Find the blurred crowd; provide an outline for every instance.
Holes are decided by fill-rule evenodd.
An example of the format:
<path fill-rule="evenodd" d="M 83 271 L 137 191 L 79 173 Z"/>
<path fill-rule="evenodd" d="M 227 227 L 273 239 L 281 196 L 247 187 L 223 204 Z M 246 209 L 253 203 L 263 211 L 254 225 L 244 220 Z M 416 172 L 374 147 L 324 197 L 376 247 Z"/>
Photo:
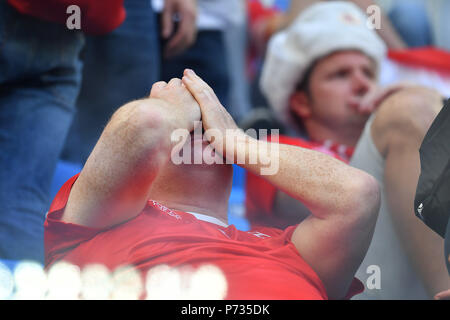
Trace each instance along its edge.
<path fill-rule="evenodd" d="M 280 129 L 279 142 L 320 151 L 371 174 L 381 183 L 384 194 L 376 228 L 367 254 L 356 275 L 366 286 L 365 291 L 353 299 L 429 299 L 450 288 L 450 279 L 444 256 L 445 231 L 439 235 L 428 228 L 415 214 L 414 199 L 420 171 L 419 148 L 428 129 L 450 95 L 450 24 L 446 16 L 450 9 L 450 2 L 443 0 L 363 0 L 341 1 L 284 0 L 113 0 L 97 8 L 89 7 L 88 0 L 71 1 L 81 6 L 81 30 L 69 30 L 66 25 L 68 1 L 42 1 L 37 8 L 32 1 L 0 0 L 0 259 L 10 261 L 31 260 L 44 264 L 44 222 L 51 203 L 51 189 L 58 166 L 62 163 L 83 167 L 113 113 L 125 103 L 148 96 L 153 83 L 182 77 L 185 68 L 192 69 L 209 84 L 238 125 L 242 130 Z M 242 205 L 248 224 L 284 228 L 307 219 L 310 210 L 269 184 L 264 178 L 244 172 L 246 184 L 238 186 L 244 195 Z M 398 118 L 383 115 L 403 104 L 408 105 Z M 381 271 L 381 284 L 373 283 L 373 266 Z M 408 122 L 408 131 L 390 133 L 390 129 Z M 367 24 L 378 22 L 381 27 L 371 29 Z M 61 7 L 50 7 L 59 2 Z"/>

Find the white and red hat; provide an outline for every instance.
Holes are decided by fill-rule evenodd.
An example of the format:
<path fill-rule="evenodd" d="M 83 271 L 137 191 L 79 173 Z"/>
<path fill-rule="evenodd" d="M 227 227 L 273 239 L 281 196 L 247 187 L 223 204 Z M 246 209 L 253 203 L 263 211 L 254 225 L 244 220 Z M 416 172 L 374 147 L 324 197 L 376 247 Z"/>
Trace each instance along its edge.
<path fill-rule="evenodd" d="M 260 89 L 268 101 L 278 119 L 285 124 L 290 125 L 295 121 L 290 116 L 288 101 L 296 86 L 302 79 L 309 66 L 317 60 L 337 51 L 348 50 L 359 50 L 374 60 L 379 67 L 387 51 L 386 45 L 370 25 L 368 16 L 358 7 L 353 3 L 341 1 L 333 1 L 319 3 L 311 6 L 301 13 L 297 19 L 286 29 L 274 35 L 269 41 L 267 51 L 260 81 Z"/>

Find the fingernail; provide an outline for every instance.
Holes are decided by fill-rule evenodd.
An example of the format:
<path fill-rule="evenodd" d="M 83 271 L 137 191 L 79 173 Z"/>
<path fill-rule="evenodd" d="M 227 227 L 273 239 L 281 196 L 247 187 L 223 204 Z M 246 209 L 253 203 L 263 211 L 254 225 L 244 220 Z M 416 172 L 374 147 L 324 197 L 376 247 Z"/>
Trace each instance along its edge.
<path fill-rule="evenodd" d="M 191 83 L 192 82 L 188 77 L 184 76 L 183 76 L 182 80 L 186 82 L 187 82 Z"/>
<path fill-rule="evenodd" d="M 190 75 L 195 75 L 195 72 L 191 69 L 185 69 L 187 70 L 187 74 Z"/>

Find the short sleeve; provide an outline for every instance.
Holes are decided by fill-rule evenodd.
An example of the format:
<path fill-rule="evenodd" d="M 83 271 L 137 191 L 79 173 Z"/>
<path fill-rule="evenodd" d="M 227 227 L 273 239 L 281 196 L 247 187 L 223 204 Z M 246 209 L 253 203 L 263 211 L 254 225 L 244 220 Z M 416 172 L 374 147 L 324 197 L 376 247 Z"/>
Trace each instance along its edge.
<path fill-rule="evenodd" d="M 273 237 L 281 237 L 285 243 L 290 242 L 293 234 L 297 226 L 298 225 L 293 225 L 295 226 L 290 226 L 283 230 L 275 228 L 265 227 L 258 227 L 256 230 L 259 232 L 269 235 Z M 363 292 L 365 288 L 364 285 L 358 278 L 354 277 L 350 286 L 343 300 L 349 300 L 353 297 Z M 319 279 L 318 275 L 314 272 L 315 277 Z M 313 270 L 311 266 L 309 267 Z M 324 288 L 325 291 L 325 287 Z"/>
<path fill-rule="evenodd" d="M 62 222 L 61 218 L 68 200 L 71 189 L 79 175 L 77 174 L 66 182 L 61 188 L 54 199 L 51 205 L 44 224 L 45 265 L 47 267 L 64 256 L 69 251 L 81 243 L 90 239 L 102 230 L 85 227 L 74 224 Z"/>

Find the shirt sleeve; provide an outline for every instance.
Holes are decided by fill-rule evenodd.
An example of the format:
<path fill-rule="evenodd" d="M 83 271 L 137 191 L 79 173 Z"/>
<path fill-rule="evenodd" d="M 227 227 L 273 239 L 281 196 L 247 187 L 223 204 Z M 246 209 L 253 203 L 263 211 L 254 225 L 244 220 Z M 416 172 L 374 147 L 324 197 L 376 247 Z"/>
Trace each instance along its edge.
<path fill-rule="evenodd" d="M 56 261 L 62 258 L 71 250 L 83 242 L 90 239 L 102 230 L 85 227 L 70 223 L 61 222 L 61 218 L 68 200 L 71 189 L 80 174 L 77 174 L 66 182 L 61 188 L 54 199 L 51 205 L 44 224 L 44 236 L 45 258 L 45 266 L 47 267 Z"/>
<path fill-rule="evenodd" d="M 291 241 L 292 235 L 296 229 L 297 225 L 293 226 L 291 226 L 283 230 L 272 228 L 260 228 L 258 229 L 262 231 L 269 235 L 275 236 L 279 236 L 283 237 L 285 242 L 287 242 Z M 358 278 L 354 277 L 345 297 L 344 296 L 343 300 L 349 300 L 353 297 L 363 292 L 365 288 L 364 285 Z"/>

